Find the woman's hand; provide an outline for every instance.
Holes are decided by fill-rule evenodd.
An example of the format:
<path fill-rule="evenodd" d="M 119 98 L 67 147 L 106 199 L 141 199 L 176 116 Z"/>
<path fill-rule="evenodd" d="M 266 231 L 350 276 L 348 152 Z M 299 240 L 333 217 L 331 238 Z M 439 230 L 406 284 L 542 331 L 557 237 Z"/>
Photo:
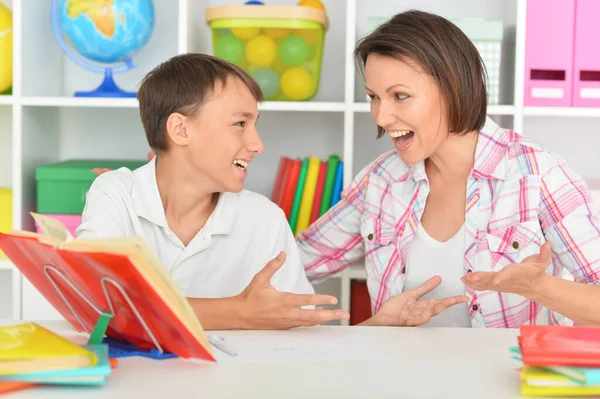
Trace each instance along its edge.
<path fill-rule="evenodd" d="M 418 326 L 426 323 L 433 317 L 439 314 L 444 310 L 457 304 L 463 303 L 468 301 L 468 297 L 463 295 L 437 299 L 418 300 L 423 296 L 435 289 L 442 281 L 439 276 L 434 276 L 418 287 L 407 291 L 388 299 L 374 316 L 360 325 L 397 326 Z"/>
<path fill-rule="evenodd" d="M 479 291 L 490 290 L 499 292 L 512 293 L 533 299 L 540 293 L 542 284 L 547 276 L 545 272 L 551 261 L 551 244 L 547 241 L 540 249 L 539 253 L 526 258 L 520 263 L 515 263 L 507 265 L 501 270 L 497 272 L 474 272 L 466 275 L 461 279 L 468 287 Z"/>

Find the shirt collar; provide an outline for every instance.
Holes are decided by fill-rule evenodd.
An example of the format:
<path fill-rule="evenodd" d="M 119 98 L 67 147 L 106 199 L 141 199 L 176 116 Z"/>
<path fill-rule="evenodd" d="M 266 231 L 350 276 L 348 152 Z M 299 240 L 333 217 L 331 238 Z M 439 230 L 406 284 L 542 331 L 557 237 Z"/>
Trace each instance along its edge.
<path fill-rule="evenodd" d="M 471 175 L 473 178 L 494 179 L 505 180 L 506 176 L 508 157 L 508 145 L 512 138 L 511 132 L 499 127 L 491 118 L 487 117 L 485 124 L 479 134 L 475 155 L 474 166 Z M 412 179 L 416 181 L 427 180 L 424 161 L 410 166 Z"/>
<path fill-rule="evenodd" d="M 168 224 L 166 218 L 156 179 L 156 156 L 151 161 L 134 171 L 134 181 L 132 197 L 138 216 L 143 218 L 154 224 L 168 229 Z M 220 194 L 217 205 L 207 221 L 204 229 L 209 235 L 216 234 L 229 234 L 233 227 L 237 206 L 238 194 L 234 193 L 225 192 Z"/>

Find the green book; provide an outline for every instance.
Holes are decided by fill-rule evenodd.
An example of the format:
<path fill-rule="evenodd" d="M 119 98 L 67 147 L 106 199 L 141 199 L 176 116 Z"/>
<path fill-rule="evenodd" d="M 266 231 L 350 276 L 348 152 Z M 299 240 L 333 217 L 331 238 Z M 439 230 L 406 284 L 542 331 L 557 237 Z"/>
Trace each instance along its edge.
<path fill-rule="evenodd" d="M 339 162 L 339 156 L 334 154 L 329 157 L 328 161 L 328 165 L 324 188 L 322 196 L 319 218 L 330 208 L 333 191 L 335 183 L 335 179 L 337 170 L 337 166 Z"/>
<path fill-rule="evenodd" d="M 301 167 L 298 179 L 291 211 L 289 221 L 291 230 L 292 230 L 295 236 L 296 230 L 299 213 L 300 206 L 302 198 L 307 174 L 309 160 L 305 157 L 302 161 Z"/>

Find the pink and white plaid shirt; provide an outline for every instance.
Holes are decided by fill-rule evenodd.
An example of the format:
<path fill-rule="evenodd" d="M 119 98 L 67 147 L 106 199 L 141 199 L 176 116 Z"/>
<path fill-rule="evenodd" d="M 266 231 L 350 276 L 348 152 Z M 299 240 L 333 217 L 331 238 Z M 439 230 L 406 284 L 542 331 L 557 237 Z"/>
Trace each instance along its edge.
<path fill-rule="evenodd" d="M 561 276 L 564 269 L 568 270 L 577 282 L 597 285 L 600 275 L 600 219 L 583 179 L 571 170 L 562 159 L 539 144 L 532 142 L 512 131 L 500 128 L 489 117 L 479 136 L 474 165 L 467 184 L 464 271 L 498 271 L 508 264 L 519 262 L 528 256 L 537 253 L 545 240 L 552 243 L 552 263 L 546 271 L 550 275 Z M 411 242 L 420 221 L 429 191 L 429 186 L 423 163 L 411 166 L 404 164 L 396 150 L 384 154 L 362 170 L 343 193 L 341 201 L 305 231 L 299 234 L 297 239 L 307 274 L 312 281 L 321 280 L 357 262 L 365 265 L 372 309 L 375 313 L 387 299 L 402 292 L 406 273 L 406 264 Z M 466 288 L 473 327 L 516 328 L 524 324 L 565 324 L 566 318 L 521 296 L 490 291 L 476 291 Z"/>

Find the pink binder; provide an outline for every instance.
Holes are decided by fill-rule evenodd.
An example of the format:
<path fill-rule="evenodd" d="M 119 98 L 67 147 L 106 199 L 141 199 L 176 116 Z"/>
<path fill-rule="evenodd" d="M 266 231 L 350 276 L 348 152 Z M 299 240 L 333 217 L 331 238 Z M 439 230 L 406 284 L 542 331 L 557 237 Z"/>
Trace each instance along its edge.
<path fill-rule="evenodd" d="M 525 72 L 525 90 L 524 105 L 529 106 L 572 106 L 572 76 L 574 45 L 575 0 L 527 0 L 527 10 Z"/>
<path fill-rule="evenodd" d="M 574 62 L 573 85 L 573 106 L 582 107 L 600 107 L 600 47 L 599 43 L 600 37 L 600 0 L 577 0 L 576 9 Z"/>

